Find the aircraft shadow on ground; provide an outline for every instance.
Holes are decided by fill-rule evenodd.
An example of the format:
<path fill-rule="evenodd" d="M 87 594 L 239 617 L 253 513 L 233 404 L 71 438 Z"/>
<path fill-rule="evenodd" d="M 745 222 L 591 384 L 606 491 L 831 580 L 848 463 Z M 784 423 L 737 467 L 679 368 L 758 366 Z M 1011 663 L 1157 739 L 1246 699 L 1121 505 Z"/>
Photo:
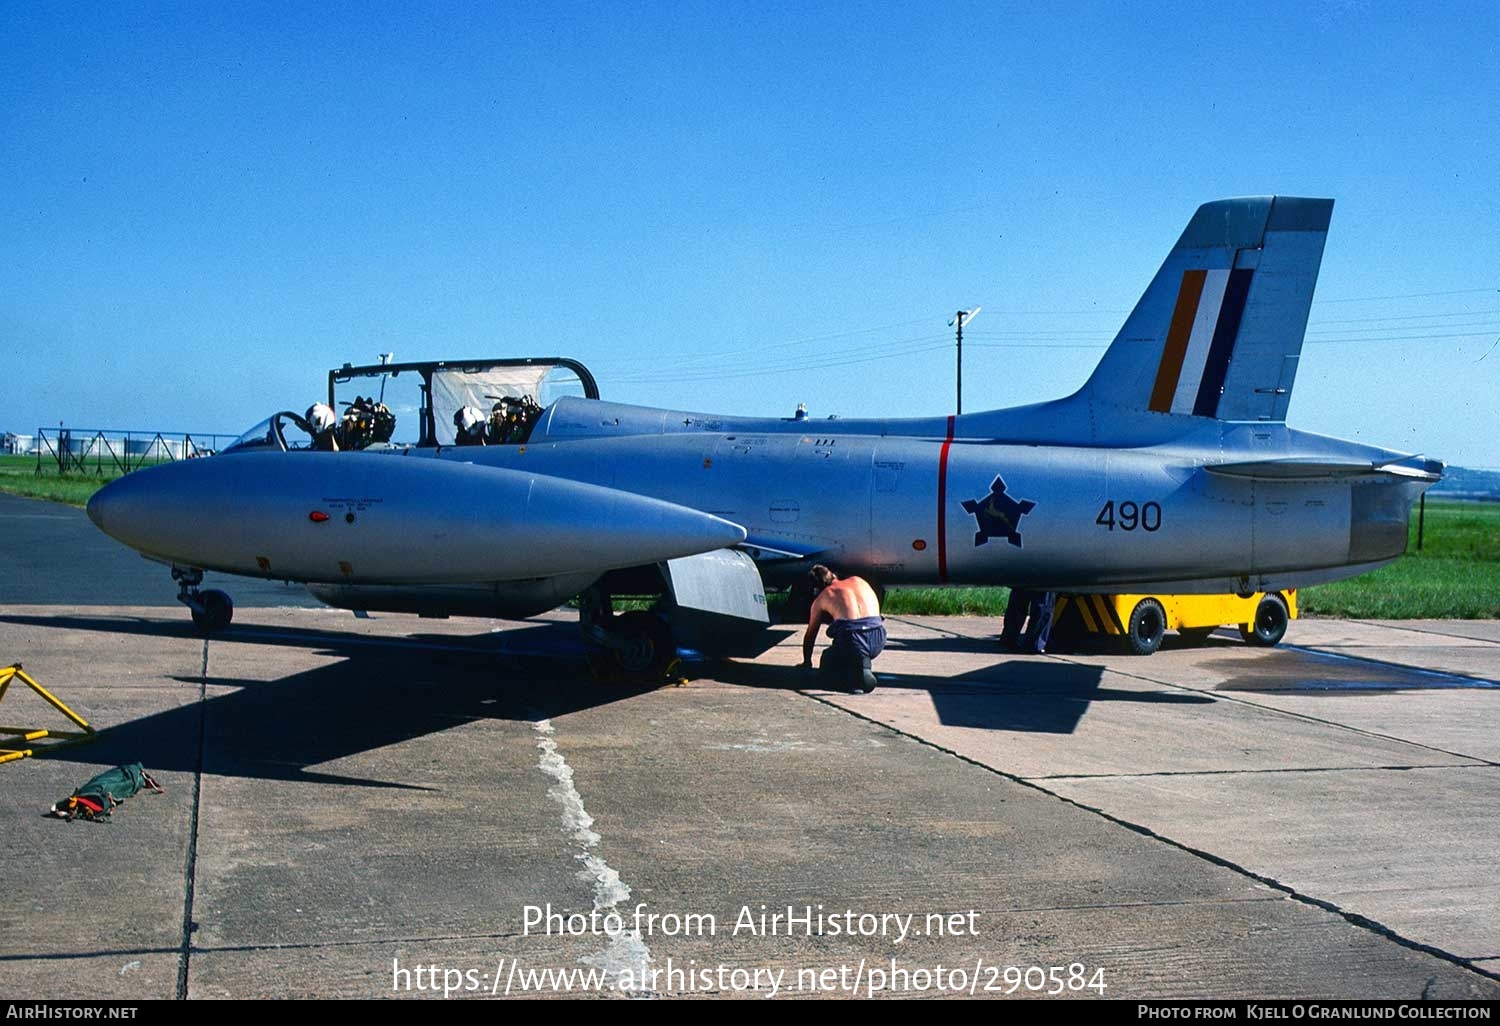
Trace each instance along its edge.
<path fill-rule="evenodd" d="M 1500 687 L 1500 682 L 1478 677 L 1378 661 L 1370 658 L 1345 656 L 1300 649 L 1283 649 L 1258 653 L 1253 663 L 1242 659 L 1221 659 L 1204 662 L 1204 668 L 1222 677 L 1215 690 L 1259 694 L 1316 694 L 1329 697 L 1354 698 L 1412 691 L 1466 689 L 1488 690 Z"/>
<path fill-rule="evenodd" d="M 90 764 L 143 762 L 154 771 L 196 772 L 253 779 L 419 789 L 398 779 L 375 779 L 307 769 L 385 747 L 440 734 L 462 724 L 486 719 L 530 722 L 605 705 L 654 690 L 655 686 L 595 682 L 588 674 L 574 625 L 546 622 L 526 628 L 528 651 L 516 651 L 513 640 L 493 631 L 477 636 L 415 636 L 397 639 L 345 638 L 319 631 L 239 626 L 224 634 L 223 642 L 293 646 L 341 657 L 340 661 L 269 680 L 214 675 L 211 658 L 207 698 L 102 730 L 96 741 L 48 754 L 49 759 Z M 132 619 L 6 616 L 4 623 L 30 622 L 71 629 L 125 630 L 150 636 L 178 637 L 193 633 L 174 624 Z M 172 679 L 197 686 L 204 678 L 181 675 Z M 213 691 L 224 686 L 237 689 L 226 694 Z"/>
<path fill-rule="evenodd" d="M 887 649 L 919 652 L 931 652 L 991 654 L 999 649 L 999 630 L 986 638 L 952 634 L 932 635 L 913 638 L 891 638 Z M 1049 655 L 1121 655 L 1125 653 L 1124 643 L 1118 637 L 1095 636 L 1078 637 L 1067 643 L 1056 639 L 1048 649 Z M 1174 633 L 1168 633 L 1162 640 L 1160 652 L 1244 649 L 1244 642 L 1225 636 L 1213 636 L 1202 642 L 1189 641 Z"/>
<path fill-rule="evenodd" d="M 915 637 L 894 637 L 889 639 L 887 649 L 891 651 L 928 652 L 939 653 L 995 654 L 998 649 L 998 635 L 990 637 L 974 637 L 950 634 Z"/>
<path fill-rule="evenodd" d="M 237 623 L 228 630 L 213 637 L 216 642 L 284 647 L 341 656 L 374 649 L 462 647 L 490 651 L 497 655 L 578 652 L 576 625 L 551 620 L 539 621 L 509 621 L 507 629 L 470 635 L 428 634 L 411 633 L 393 637 L 340 632 L 335 629 Z M 148 637 L 188 639 L 201 642 L 204 636 L 185 617 L 160 619 L 137 616 L 0 614 L 0 623 Z"/>
<path fill-rule="evenodd" d="M 96 741 L 48 757 L 89 764 L 142 762 L 161 771 L 196 772 L 255 779 L 409 788 L 412 784 L 307 769 L 403 742 L 439 735 L 456 726 L 480 720 L 533 721 L 606 705 L 655 690 L 656 684 L 599 683 L 588 674 L 575 625 L 549 620 L 475 635 L 415 635 L 390 638 L 280 626 L 236 625 L 213 643 L 297 648 L 340 660 L 269 681 L 216 675 L 211 654 L 207 686 L 236 689 L 106 729 Z M 1102 701 L 1190 704 L 1211 703 L 1210 697 L 1176 692 L 1142 692 L 1101 687 L 1104 667 L 1015 657 L 953 677 L 882 673 L 884 687 L 927 691 L 942 725 L 1055 734 L 1072 733 L 1091 704 Z M 136 617 L 4 615 L 0 622 L 171 638 L 200 638 L 190 624 Z M 823 689 L 819 676 L 794 667 L 724 660 L 686 669 L 727 684 L 787 690 Z M 199 676 L 178 676 L 183 684 L 205 683 Z"/>
<path fill-rule="evenodd" d="M 876 666 L 882 689 L 921 690 L 929 694 L 941 725 L 1037 733 L 1071 734 L 1094 702 L 1125 702 L 1184 705 L 1212 704 L 1211 697 L 1175 691 L 1138 691 L 1101 687 L 1105 667 L 1014 657 L 990 666 L 951 677 L 880 672 L 878 660 Z M 754 687 L 820 690 L 828 685 L 817 673 L 792 667 L 736 662 L 713 668 L 713 678 L 722 682 Z M 867 713 L 873 719 L 881 719 L 884 710 L 878 703 L 878 690 Z"/>

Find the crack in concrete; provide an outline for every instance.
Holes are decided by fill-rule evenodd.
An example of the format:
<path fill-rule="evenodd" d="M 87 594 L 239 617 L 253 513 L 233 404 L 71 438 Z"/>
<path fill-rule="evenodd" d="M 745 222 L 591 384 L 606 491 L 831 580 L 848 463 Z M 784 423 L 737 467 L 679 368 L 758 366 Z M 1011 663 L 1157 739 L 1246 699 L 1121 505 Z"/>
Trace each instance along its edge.
<path fill-rule="evenodd" d="M 1500 766 L 1500 762 L 1417 742 L 1404 738 L 1333 721 L 1320 717 L 1259 703 L 1237 695 L 1213 689 L 1197 688 L 1184 684 L 1158 680 L 1142 674 L 1132 673 L 1111 667 L 1102 667 L 1103 672 L 1165 688 L 1172 688 L 1192 694 L 1203 695 L 1218 700 L 1235 703 L 1251 708 L 1381 740 L 1400 744 L 1452 758 L 1471 760 L 1475 763 L 1490 766 Z M 1060 656 L 1046 656 L 1071 665 L 1089 667 L 1094 665 Z"/>
<path fill-rule="evenodd" d="M 1380 628 L 1398 630 L 1427 635 L 1451 638 L 1458 640 L 1478 642 L 1482 644 L 1500 645 L 1500 641 L 1493 639 L 1474 637 L 1470 635 L 1450 633 L 1429 628 L 1409 626 L 1389 621 L 1380 621 L 1360 620 L 1356 619 L 1349 622 Z"/>
<path fill-rule="evenodd" d="M 1490 689 L 1500 687 L 1500 682 L 1458 671 L 1434 670 L 1389 660 L 1378 659 L 1367 655 L 1355 655 L 1307 646 L 1283 643 L 1282 648 L 1324 658 L 1366 663 L 1376 666 L 1398 669 L 1431 677 L 1437 677 L 1460 682 L 1468 682 Z M 1382 690 L 1400 690 L 1400 685 L 1393 685 Z M 1452 686 L 1460 689 L 1465 686 L 1461 683 Z M 1421 688 L 1408 688 L 1405 690 L 1421 690 Z"/>
<path fill-rule="evenodd" d="M 1374 919 L 1345 909 L 1333 902 L 1307 894 L 1272 877 L 1256 872 L 1229 859 L 1176 840 L 1142 825 L 1048 789 L 1033 781 L 999 769 L 919 736 L 900 729 L 807 691 L 798 691 L 805 697 L 990 773 L 1021 786 L 1049 796 L 1058 801 L 1098 816 L 1106 821 L 1241 875 L 1280 892 L 1293 901 L 1334 914 L 1351 925 L 1375 934 L 1400 946 L 1432 956 L 1491 980 L 1500 981 L 1500 971 L 1477 965 L 1475 961 L 1405 936 Z"/>
<path fill-rule="evenodd" d="M 1165 777 L 1232 776 L 1240 775 L 1337 773 L 1438 770 L 1458 769 L 1489 770 L 1497 768 L 1493 763 L 1471 763 L 1449 764 L 1415 764 L 1331 767 L 1254 768 L 1246 769 L 1158 771 L 1133 773 L 1065 774 L 1031 776 L 1023 778 L 1032 781 L 1104 780 Z"/>
<path fill-rule="evenodd" d="M 203 640 L 198 701 L 199 712 L 197 760 L 194 775 L 189 820 L 189 839 L 185 857 L 184 874 L 184 908 L 180 943 L 176 993 L 177 999 L 184 1000 L 188 997 L 189 975 L 192 949 L 193 917 L 196 882 L 196 867 L 201 805 L 202 777 L 206 748 L 207 686 L 209 666 L 209 639 Z"/>

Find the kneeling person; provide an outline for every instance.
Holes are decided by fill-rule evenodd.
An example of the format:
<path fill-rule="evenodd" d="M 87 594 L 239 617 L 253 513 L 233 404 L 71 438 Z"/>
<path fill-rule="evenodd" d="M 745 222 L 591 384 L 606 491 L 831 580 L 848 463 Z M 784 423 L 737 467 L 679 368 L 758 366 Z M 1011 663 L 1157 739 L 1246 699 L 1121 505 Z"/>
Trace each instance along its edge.
<path fill-rule="evenodd" d="M 841 579 L 825 566 L 817 565 L 808 574 L 814 597 L 803 642 L 803 667 L 811 668 L 813 651 L 819 627 L 827 622 L 831 643 L 820 663 L 821 672 L 856 692 L 873 690 L 877 682 L 870 663 L 883 649 L 887 641 L 877 597 L 867 582 L 856 576 Z"/>

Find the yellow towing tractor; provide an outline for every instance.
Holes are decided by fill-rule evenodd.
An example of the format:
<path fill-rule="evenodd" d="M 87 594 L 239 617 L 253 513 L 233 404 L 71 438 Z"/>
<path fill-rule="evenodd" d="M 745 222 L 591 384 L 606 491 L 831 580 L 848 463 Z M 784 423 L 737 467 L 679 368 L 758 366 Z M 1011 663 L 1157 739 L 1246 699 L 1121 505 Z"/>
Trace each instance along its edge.
<path fill-rule="evenodd" d="M 1255 593 L 1245 597 L 1232 595 L 1060 594 L 1055 605 L 1052 640 L 1068 646 L 1090 638 L 1107 639 L 1122 638 L 1130 652 L 1146 656 L 1159 649 L 1166 631 L 1174 630 L 1190 645 L 1201 645 L 1218 626 L 1235 625 L 1247 643 L 1268 648 L 1282 640 L 1290 620 L 1297 617 L 1296 590 L 1274 593 Z"/>

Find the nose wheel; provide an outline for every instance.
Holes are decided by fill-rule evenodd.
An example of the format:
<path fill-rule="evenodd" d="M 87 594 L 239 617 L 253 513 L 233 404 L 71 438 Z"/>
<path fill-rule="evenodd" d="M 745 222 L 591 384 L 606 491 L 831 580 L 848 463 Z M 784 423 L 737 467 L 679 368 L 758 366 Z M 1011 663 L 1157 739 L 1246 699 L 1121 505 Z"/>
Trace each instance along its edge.
<path fill-rule="evenodd" d="M 199 590 L 204 574 L 200 568 L 183 568 L 173 566 L 171 573 L 179 588 L 177 599 L 189 608 L 193 622 L 202 633 L 209 634 L 220 632 L 229 626 L 232 620 L 234 608 L 233 601 L 227 593 L 217 589 Z"/>

